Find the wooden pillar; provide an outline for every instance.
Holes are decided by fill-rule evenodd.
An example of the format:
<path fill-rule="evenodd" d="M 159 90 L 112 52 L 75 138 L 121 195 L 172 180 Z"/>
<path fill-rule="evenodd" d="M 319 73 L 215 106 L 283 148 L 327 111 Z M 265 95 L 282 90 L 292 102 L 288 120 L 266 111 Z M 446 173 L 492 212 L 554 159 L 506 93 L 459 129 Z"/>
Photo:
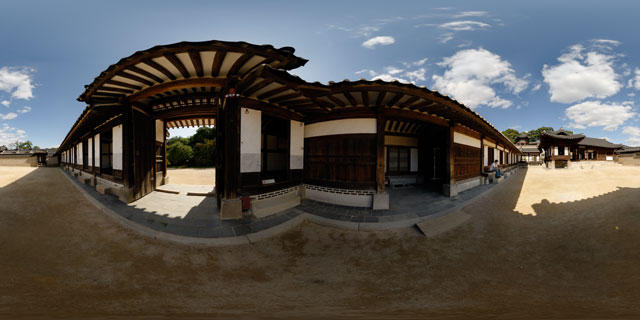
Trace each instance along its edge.
<path fill-rule="evenodd" d="M 122 143 L 122 157 L 123 165 L 122 167 L 123 183 L 126 189 L 131 189 L 134 185 L 134 158 L 133 152 L 135 143 L 133 140 L 133 113 L 131 106 L 126 106 L 123 115 L 122 126 L 123 124 Z"/>
<path fill-rule="evenodd" d="M 455 169 L 454 144 L 454 131 L 455 123 L 451 122 L 449 128 L 449 133 L 448 138 L 446 158 L 448 171 L 448 178 L 449 184 L 454 185 Z"/>
<path fill-rule="evenodd" d="M 380 193 L 385 191 L 385 171 L 384 173 L 385 165 L 384 152 L 385 126 L 386 122 L 382 110 L 378 110 L 376 117 L 377 121 L 376 136 L 377 149 L 376 172 L 376 185 L 377 183 L 376 191 Z"/>
<path fill-rule="evenodd" d="M 224 186 L 224 179 L 223 175 L 224 171 L 224 163 L 223 159 L 224 153 L 224 137 L 223 133 L 224 129 L 223 112 L 224 112 L 222 107 L 219 103 L 216 107 L 216 118 L 215 122 L 216 134 L 216 148 L 215 155 L 216 159 L 215 184 L 215 188 L 217 200 L 217 207 L 220 211 L 221 204 L 221 200 L 223 196 Z"/>
<path fill-rule="evenodd" d="M 229 89 L 224 101 L 224 119 L 223 138 L 224 142 L 223 157 L 224 155 L 223 174 L 224 186 L 220 186 L 224 189 L 219 213 L 221 219 L 237 219 L 242 217 L 242 206 L 241 202 L 238 198 L 240 182 L 240 109 L 237 95 L 234 88 Z"/>
<path fill-rule="evenodd" d="M 484 135 L 481 135 L 480 138 L 480 143 L 481 141 L 480 148 L 480 172 L 481 174 L 484 170 Z"/>

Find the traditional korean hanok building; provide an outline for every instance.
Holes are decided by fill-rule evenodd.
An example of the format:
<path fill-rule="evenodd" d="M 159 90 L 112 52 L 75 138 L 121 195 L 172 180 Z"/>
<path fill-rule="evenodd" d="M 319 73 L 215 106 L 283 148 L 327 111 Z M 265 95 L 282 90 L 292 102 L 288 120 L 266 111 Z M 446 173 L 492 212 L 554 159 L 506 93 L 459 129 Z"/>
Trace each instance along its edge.
<path fill-rule="evenodd" d="M 427 185 L 451 196 L 481 183 L 481 171 L 495 158 L 508 167 L 520 160 L 520 150 L 486 120 L 469 108 L 447 97 L 422 87 L 394 82 L 359 80 L 325 84 L 307 82 L 287 72 L 303 65 L 308 61 L 294 55 L 294 49 L 289 47 L 277 49 L 269 45 L 254 45 L 242 42 L 207 41 L 158 46 L 134 54 L 109 67 L 87 86 L 78 100 L 88 104 L 59 147 L 60 163 L 103 193 L 107 189 L 127 203 L 140 198 L 167 181 L 165 142 L 168 128 L 216 124 L 217 129 L 216 190 L 220 216 L 225 220 L 242 217 L 242 197 L 254 205 L 274 197 L 290 196 L 301 197 L 344 205 L 387 209 L 391 200 L 385 188 L 393 183 Z"/>
<path fill-rule="evenodd" d="M 565 168 L 569 166 L 571 161 L 583 161 L 587 160 L 600 161 L 615 161 L 615 150 L 620 149 L 621 145 L 611 143 L 603 139 L 592 138 L 586 137 L 582 134 L 571 134 L 562 129 L 552 132 L 542 132 L 539 148 L 545 153 L 544 160 L 548 168 Z"/>
<path fill-rule="evenodd" d="M 521 160 L 530 164 L 538 164 L 542 163 L 541 152 L 538 147 L 539 143 L 536 141 L 531 142 L 528 133 L 522 132 L 515 138 L 515 143 L 521 153 Z"/>

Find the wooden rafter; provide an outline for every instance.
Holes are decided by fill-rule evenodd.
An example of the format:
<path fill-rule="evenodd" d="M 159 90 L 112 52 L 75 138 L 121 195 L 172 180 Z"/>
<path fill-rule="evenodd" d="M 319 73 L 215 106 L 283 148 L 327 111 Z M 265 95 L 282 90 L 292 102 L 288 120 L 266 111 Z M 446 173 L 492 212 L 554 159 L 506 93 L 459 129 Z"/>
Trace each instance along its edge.
<path fill-rule="evenodd" d="M 328 98 L 336 104 L 340 106 L 341 107 L 345 107 L 346 105 L 343 101 L 336 97 L 332 94 L 330 94 L 326 96 Z"/>
<path fill-rule="evenodd" d="M 260 100 L 268 99 L 270 97 L 284 92 L 290 89 L 288 86 L 284 85 L 282 87 L 276 88 L 263 93 L 263 94 L 258 95 L 257 98 Z"/>
<path fill-rule="evenodd" d="M 203 66 L 199 51 L 193 50 L 188 50 L 188 53 L 195 70 L 198 77 L 203 77 L 204 75 Z"/>
<path fill-rule="evenodd" d="M 184 78 L 190 78 L 191 76 L 190 74 L 182 62 L 177 57 L 174 53 L 170 53 L 168 52 L 163 54 L 164 57 L 177 68 Z"/>
<path fill-rule="evenodd" d="M 98 87 L 97 91 L 104 91 L 119 92 L 129 94 L 129 93 L 133 93 L 135 91 L 128 89 L 117 88 L 113 87 L 103 86 L 99 88 Z"/>
<path fill-rule="evenodd" d="M 382 106 L 382 103 L 386 94 L 386 91 L 378 91 L 378 96 L 376 100 L 376 106 Z"/>
<path fill-rule="evenodd" d="M 402 93 L 398 93 L 388 101 L 386 105 L 389 106 L 393 106 L 405 95 Z"/>
<path fill-rule="evenodd" d="M 416 96 L 414 96 L 409 98 L 398 106 L 402 107 L 400 108 L 406 108 L 410 106 L 412 104 L 419 100 L 420 98 Z"/>
<path fill-rule="evenodd" d="M 172 80 L 176 80 L 176 79 L 175 75 L 163 66 L 156 62 L 151 59 L 143 59 L 141 62 L 159 71 L 165 75 L 170 79 Z"/>
<path fill-rule="evenodd" d="M 223 62 L 225 57 L 226 57 L 226 51 L 217 51 L 214 58 L 212 65 L 212 74 L 213 78 L 218 76 Z"/>
<path fill-rule="evenodd" d="M 154 84 L 154 83 L 148 80 L 138 76 L 122 71 L 122 72 L 115 74 L 118 76 L 130 79 L 144 84 L 150 86 Z"/>
<path fill-rule="evenodd" d="M 369 100 L 368 91 L 363 91 L 359 92 L 361 93 L 363 104 L 366 108 L 367 107 L 369 106 Z"/>
<path fill-rule="evenodd" d="M 288 94 L 278 96 L 274 98 L 268 99 L 270 103 L 281 103 L 281 102 L 297 98 L 301 96 L 302 96 L 302 94 L 298 92 L 294 93 Z"/>
<path fill-rule="evenodd" d="M 254 93 L 264 88 L 275 81 L 271 79 L 266 78 L 268 79 L 263 79 L 257 83 L 248 88 L 249 89 L 244 90 L 243 95 L 246 96 L 250 96 Z"/>
<path fill-rule="evenodd" d="M 145 70 L 132 65 L 133 66 L 130 66 L 126 69 L 135 72 L 153 80 L 158 83 L 161 83 L 165 81 L 161 78 L 152 73 Z"/>
<path fill-rule="evenodd" d="M 246 62 L 254 56 L 253 54 L 249 53 L 245 53 L 236 60 L 229 70 L 227 74 L 230 75 L 235 75 L 238 71 L 240 69 L 244 66 Z"/>
<path fill-rule="evenodd" d="M 109 84 L 132 89 L 136 90 L 140 90 L 142 87 L 135 85 L 111 79 L 112 80 L 109 80 L 105 81 L 105 84 Z"/>
<path fill-rule="evenodd" d="M 130 102 L 134 102 L 162 92 L 187 88 L 203 86 L 216 87 L 224 87 L 226 84 L 226 80 L 217 78 L 196 78 L 192 79 L 185 79 L 168 82 L 156 85 L 145 89 L 131 95 L 126 98 Z"/>
<path fill-rule="evenodd" d="M 343 94 L 350 103 L 353 106 L 357 106 L 358 104 L 354 97 L 352 96 L 350 92 L 346 91 L 344 91 Z"/>

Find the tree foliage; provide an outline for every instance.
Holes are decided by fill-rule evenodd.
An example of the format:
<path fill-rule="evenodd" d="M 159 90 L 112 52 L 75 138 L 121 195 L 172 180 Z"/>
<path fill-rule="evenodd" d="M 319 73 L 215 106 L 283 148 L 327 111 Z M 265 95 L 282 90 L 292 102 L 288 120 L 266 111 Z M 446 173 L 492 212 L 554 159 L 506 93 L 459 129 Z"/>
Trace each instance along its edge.
<path fill-rule="evenodd" d="M 503 131 L 502 130 L 502 134 L 506 136 L 512 143 L 515 143 L 515 140 L 519 133 L 517 130 L 510 128 Z"/>
<path fill-rule="evenodd" d="M 22 150 L 29 150 L 33 149 L 33 144 L 31 141 L 27 140 L 27 141 L 20 142 L 22 141 L 17 141 L 14 143 L 13 144 L 15 148 L 15 149 Z"/>
<path fill-rule="evenodd" d="M 539 141 L 540 139 L 541 134 L 546 131 L 552 132 L 555 130 L 551 127 L 544 127 L 544 126 L 534 130 L 530 130 L 528 133 L 529 139 L 531 141 Z"/>
<path fill-rule="evenodd" d="M 175 166 L 193 166 L 202 167 L 215 165 L 216 135 L 216 128 L 202 127 L 197 130 L 195 134 L 188 138 L 178 137 L 173 137 L 167 140 L 167 155 L 168 165 Z"/>

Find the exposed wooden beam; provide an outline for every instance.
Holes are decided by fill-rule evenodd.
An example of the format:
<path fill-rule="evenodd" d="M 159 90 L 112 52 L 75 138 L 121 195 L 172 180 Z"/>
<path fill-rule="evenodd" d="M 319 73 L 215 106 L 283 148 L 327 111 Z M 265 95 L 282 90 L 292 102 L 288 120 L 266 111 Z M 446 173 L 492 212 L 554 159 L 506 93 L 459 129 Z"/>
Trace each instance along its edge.
<path fill-rule="evenodd" d="M 330 95 L 325 96 L 335 103 L 341 107 L 345 107 L 347 105 L 343 101 L 336 97 L 332 94 L 328 94 Z"/>
<path fill-rule="evenodd" d="M 173 90 L 177 90 L 185 88 L 198 87 L 202 86 L 209 87 L 224 87 L 227 83 L 227 79 L 211 78 L 195 78 L 193 79 L 185 79 L 168 82 L 156 85 L 145 89 L 131 95 L 126 99 L 130 102 L 135 102 L 150 96 L 164 92 Z"/>
<path fill-rule="evenodd" d="M 212 77 L 216 77 L 219 75 L 220 69 L 224 60 L 226 56 L 226 51 L 217 51 L 214 58 L 212 65 Z"/>
<path fill-rule="evenodd" d="M 258 95 L 257 97 L 259 100 L 263 100 L 275 95 L 279 94 L 288 90 L 290 90 L 290 88 L 288 86 L 284 85 L 282 87 L 276 88 L 263 93 L 263 94 Z"/>
<path fill-rule="evenodd" d="M 176 79 L 175 75 L 163 66 L 156 62 L 151 59 L 143 59 L 141 62 L 157 70 L 165 75 L 170 79 L 172 80 L 176 80 Z"/>
<path fill-rule="evenodd" d="M 161 83 L 165 81 L 161 78 L 152 73 L 145 70 L 137 67 L 135 66 L 129 66 L 127 69 L 131 71 L 135 72 L 153 80 L 157 82 L 157 83 Z"/>
<path fill-rule="evenodd" d="M 353 106 L 357 106 L 358 104 L 354 97 L 348 91 L 344 91 L 343 94 L 346 98 L 351 104 Z"/>
<path fill-rule="evenodd" d="M 269 104 L 261 101 L 248 98 L 244 98 L 240 97 L 242 98 L 238 98 L 240 105 L 243 107 L 259 110 L 274 116 L 285 119 L 292 119 L 298 121 L 303 121 L 303 116 L 299 114 L 286 109 Z"/>
<path fill-rule="evenodd" d="M 188 53 L 196 72 L 197 77 L 202 77 L 204 76 L 203 67 L 202 61 L 200 56 L 200 52 L 195 50 L 189 50 Z"/>
<path fill-rule="evenodd" d="M 342 119 L 353 118 L 376 118 L 376 113 L 372 108 L 358 107 L 353 107 L 351 108 L 340 108 L 332 110 L 331 112 L 320 115 L 314 116 L 305 116 L 304 120 L 305 124 L 309 124 L 319 122 Z"/>
<path fill-rule="evenodd" d="M 376 106 L 382 106 L 383 101 L 386 94 L 386 91 L 378 91 L 378 96 L 376 100 Z"/>
<path fill-rule="evenodd" d="M 140 90 L 142 87 L 135 85 L 111 79 L 104 82 L 106 84 L 116 85 L 117 86 L 124 87 L 136 90 Z"/>
<path fill-rule="evenodd" d="M 264 79 L 259 82 L 248 88 L 249 89 L 244 90 L 243 95 L 246 96 L 250 96 L 254 93 L 264 88 L 270 84 L 273 83 L 273 79 Z"/>
<path fill-rule="evenodd" d="M 93 97 L 97 98 L 98 97 L 111 97 L 120 98 L 125 96 L 124 94 L 120 93 L 113 93 L 101 92 L 98 92 L 94 93 Z"/>
<path fill-rule="evenodd" d="M 413 111 L 406 110 L 394 108 L 384 108 L 385 117 L 388 119 L 400 119 L 412 121 L 422 121 L 437 125 L 444 126 L 448 126 L 450 121 L 435 116 L 417 112 Z"/>
<path fill-rule="evenodd" d="M 254 56 L 253 54 L 249 53 L 245 53 L 237 59 L 233 65 L 232 65 L 227 74 L 230 75 L 234 75 L 244 66 L 246 62 Z"/>
<path fill-rule="evenodd" d="M 281 103 L 281 102 L 297 98 L 302 96 L 302 94 L 298 92 L 294 93 L 288 94 L 278 96 L 274 98 L 267 100 L 271 103 Z"/>
<path fill-rule="evenodd" d="M 128 94 L 134 92 L 133 90 L 127 89 L 118 88 L 105 86 L 104 85 L 102 86 L 96 90 L 96 92 L 100 91 L 104 91 L 119 92 Z"/>
<path fill-rule="evenodd" d="M 190 78 L 191 76 L 190 74 L 182 62 L 177 57 L 174 53 L 164 53 L 163 56 L 168 60 L 177 68 L 184 78 Z"/>
<path fill-rule="evenodd" d="M 406 100 L 398 106 L 400 106 L 400 108 L 404 108 L 403 109 L 408 107 L 420 99 L 419 97 L 415 96 L 413 96 Z"/>
<path fill-rule="evenodd" d="M 391 107 L 392 106 L 393 106 L 405 95 L 402 93 L 398 93 L 388 101 L 386 105 Z"/>
<path fill-rule="evenodd" d="M 367 107 L 369 106 L 369 102 L 368 91 L 362 91 L 361 93 L 363 104 L 366 108 Z"/>
<path fill-rule="evenodd" d="M 154 83 L 148 80 L 137 76 L 127 72 L 122 71 L 115 74 L 118 76 L 120 76 L 124 78 L 131 79 L 131 80 L 146 84 L 146 85 L 150 86 L 154 85 L 152 84 Z"/>

